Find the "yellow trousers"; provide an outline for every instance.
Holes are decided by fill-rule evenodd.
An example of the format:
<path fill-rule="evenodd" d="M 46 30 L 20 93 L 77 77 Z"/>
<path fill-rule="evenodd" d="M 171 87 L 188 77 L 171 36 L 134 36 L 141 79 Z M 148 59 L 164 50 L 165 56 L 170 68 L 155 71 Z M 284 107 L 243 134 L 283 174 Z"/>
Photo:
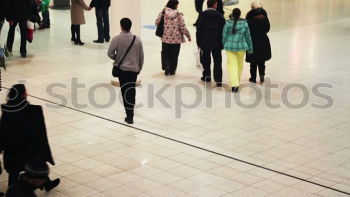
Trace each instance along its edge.
<path fill-rule="evenodd" d="M 239 87 L 240 84 L 241 72 L 242 74 L 244 59 L 246 51 L 242 51 L 236 52 L 226 51 L 227 55 L 227 64 L 229 76 L 229 82 L 231 87 Z"/>

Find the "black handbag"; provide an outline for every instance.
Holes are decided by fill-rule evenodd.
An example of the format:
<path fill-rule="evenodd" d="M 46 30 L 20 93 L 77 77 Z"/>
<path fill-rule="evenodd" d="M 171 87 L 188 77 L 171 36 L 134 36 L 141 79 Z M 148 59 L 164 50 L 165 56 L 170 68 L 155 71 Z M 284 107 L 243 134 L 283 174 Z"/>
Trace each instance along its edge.
<path fill-rule="evenodd" d="M 156 30 L 156 36 L 160 37 L 161 38 L 163 37 L 164 31 L 164 17 L 165 11 L 163 10 L 160 22 L 159 23 Z"/>
<path fill-rule="evenodd" d="M 118 77 L 119 75 L 120 66 L 121 66 L 124 60 L 128 54 L 132 47 L 136 39 L 136 36 L 134 35 L 132 42 L 122 58 L 117 64 L 118 65 L 114 65 L 112 69 L 112 76 L 114 77 Z"/>

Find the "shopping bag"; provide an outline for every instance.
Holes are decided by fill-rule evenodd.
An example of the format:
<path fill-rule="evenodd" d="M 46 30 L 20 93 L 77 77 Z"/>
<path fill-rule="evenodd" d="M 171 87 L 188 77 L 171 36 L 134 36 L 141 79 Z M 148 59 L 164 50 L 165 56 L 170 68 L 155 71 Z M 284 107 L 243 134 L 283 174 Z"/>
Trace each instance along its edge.
<path fill-rule="evenodd" d="M 200 48 L 196 48 L 194 51 L 195 60 L 195 64 L 196 68 L 201 69 L 202 71 L 203 67 L 200 60 L 201 58 L 201 54 L 202 52 Z"/>
<path fill-rule="evenodd" d="M 162 38 L 164 33 L 164 29 L 165 19 L 164 20 L 165 11 L 163 10 L 162 14 L 161 19 L 156 29 L 156 34 L 155 32 L 156 36 L 157 36 L 161 38 Z"/>
<path fill-rule="evenodd" d="M 223 3 L 224 6 L 228 6 L 237 5 L 239 2 L 239 0 L 224 0 Z"/>
<path fill-rule="evenodd" d="M 34 26 L 34 23 L 30 21 L 27 21 L 27 40 L 30 44 L 33 40 Z"/>

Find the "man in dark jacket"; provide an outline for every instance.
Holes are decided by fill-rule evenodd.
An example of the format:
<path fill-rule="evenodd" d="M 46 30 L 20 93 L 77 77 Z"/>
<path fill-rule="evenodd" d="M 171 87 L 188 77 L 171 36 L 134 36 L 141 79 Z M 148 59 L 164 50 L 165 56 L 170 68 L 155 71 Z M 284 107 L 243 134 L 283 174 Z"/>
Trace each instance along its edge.
<path fill-rule="evenodd" d="M 9 21 L 10 25 L 9 31 L 8 34 L 6 47 L 9 52 L 12 52 L 13 43 L 14 41 L 15 29 L 18 24 L 20 28 L 21 38 L 21 42 L 20 51 L 22 58 L 26 57 L 27 52 L 26 48 L 27 34 L 27 21 L 31 16 L 32 0 L 5 0 L 7 4 L 7 20 Z"/>
<path fill-rule="evenodd" d="M 199 15 L 203 12 L 203 8 L 204 0 L 195 0 L 195 5 L 196 11 L 197 11 Z M 216 0 L 217 2 L 217 6 L 216 10 L 223 15 L 224 15 L 223 4 L 222 0 Z M 196 26 L 198 22 L 198 18 L 196 22 L 194 25 L 195 26 Z"/>
<path fill-rule="evenodd" d="M 109 15 L 109 8 L 111 3 L 110 0 L 92 0 L 90 4 L 91 9 L 92 8 L 95 7 L 96 18 L 97 22 L 98 34 L 98 39 L 93 41 L 96 43 L 104 43 L 104 41 L 109 42 L 110 38 L 110 34 Z"/>
<path fill-rule="evenodd" d="M 261 4 L 253 3 L 252 6 L 252 10 L 247 14 L 246 18 L 248 23 L 253 44 L 253 54 L 247 54 L 246 59 L 247 62 L 250 62 L 250 68 L 251 78 L 248 80 L 253 83 L 256 83 L 257 67 L 259 68 L 260 82 L 263 83 L 265 75 L 265 61 L 271 60 L 271 47 L 269 38 L 267 34 L 270 29 L 270 23 L 266 12 L 261 6 Z"/>
<path fill-rule="evenodd" d="M 213 56 L 214 62 L 214 79 L 218 87 L 222 87 L 222 59 L 221 50 L 223 49 L 222 42 L 222 33 L 225 22 L 223 15 L 216 10 L 217 6 L 217 0 L 207 0 L 208 9 L 200 14 L 197 26 L 197 34 L 196 32 L 197 40 L 197 46 L 202 50 L 201 57 L 201 62 L 203 66 L 204 71 L 201 80 L 207 82 L 211 82 L 211 55 Z"/>
<path fill-rule="evenodd" d="M 12 87 L 8 96 L 8 102 L 1 106 L 2 110 L 2 115 L 0 121 L 0 152 L 3 151 L 4 157 L 4 167 L 9 175 L 8 184 L 10 188 L 15 184 L 18 179 L 20 172 L 24 170 L 24 166 L 28 161 L 37 160 L 48 162 L 53 165 L 55 164 L 51 153 L 51 151 L 48 140 L 42 106 L 30 105 L 26 99 L 26 91 L 24 85 L 18 84 Z M 51 187 L 60 181 L 55 179 L 55 183 L 45 186 L 45 190 L 52 189 Z"/>

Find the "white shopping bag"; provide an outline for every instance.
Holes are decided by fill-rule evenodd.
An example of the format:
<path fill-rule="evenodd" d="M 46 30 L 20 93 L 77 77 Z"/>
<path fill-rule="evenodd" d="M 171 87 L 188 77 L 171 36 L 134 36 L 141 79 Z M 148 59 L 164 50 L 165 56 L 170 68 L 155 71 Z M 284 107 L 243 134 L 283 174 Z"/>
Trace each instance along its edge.
<path fill-rule="evenodd" d="M 224 0 L 223 3 L 224 6 L 228 6 L 235 5 L 239 4 L 239 0 Z"/>
<path fill-rule="evenodd" d="M 194 51 L 195 59 L 195 64 L 196 68 L 201 69 L 202 71 L 203 67 L 200 60 L 201 54 L 202 52 L 200 48 L 196 48 Z"/>

